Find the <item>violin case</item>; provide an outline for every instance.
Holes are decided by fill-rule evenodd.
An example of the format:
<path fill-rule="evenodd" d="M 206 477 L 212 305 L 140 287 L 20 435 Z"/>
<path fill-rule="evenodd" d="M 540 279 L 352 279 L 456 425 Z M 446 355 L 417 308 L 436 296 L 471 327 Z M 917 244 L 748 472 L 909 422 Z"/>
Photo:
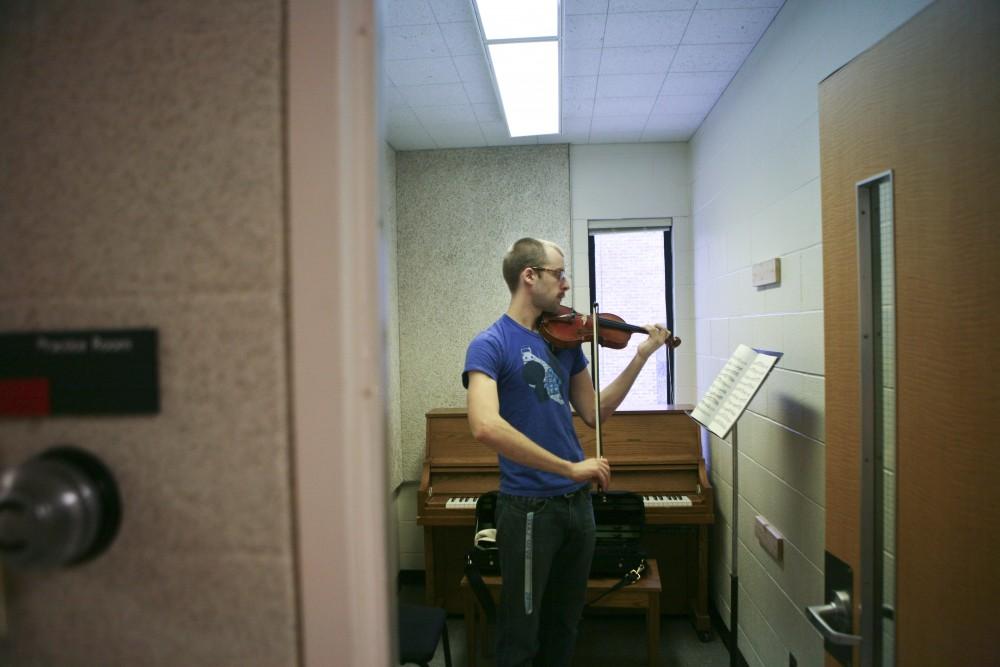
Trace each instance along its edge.
<path fill-rule="evenodd" d="M 644 566 L 646 555 L 640 544 L 645 522 L 644 507 L 641 496 L 626 490 L 591 494 L 596 527 L 596 544 L 590 572 L 590 577 L 621 577 Z M 483 574 L 500 574 L 498 552 L 495 541 L 488 538 L 488 530 L 496 527 L 495 518 L 497 491 L 481 495 L 476 504 L 475 541 L 473 547 L 467 555 L 467 564 L 475 567 Z"/>
<path fill-rule="evenodd" d="M 596 543 L 590 574 L 591 578 L 604 577 L 622 577 L 635 570 L 641 572 L 645 565 L 646 554 L 640 544 L 645 523 L 645 512 L 641 496 L 626 490 L 591 494 L 596 526 Z"/>
<path fill-rule="evenodd" d="M 475 533 L 473 549 L 466 556 L 467 567 L 470 566 L 474 567 L 483 574 L 495 575 L 500 573 L 498 549 L 495 540 L 496 519 L 495 515 L 498 491 L 491 491 L 480 496 L 476 503 L 475 518 Z M 493 531 L 492 540 L 489 534 L 489 530 Z"/>

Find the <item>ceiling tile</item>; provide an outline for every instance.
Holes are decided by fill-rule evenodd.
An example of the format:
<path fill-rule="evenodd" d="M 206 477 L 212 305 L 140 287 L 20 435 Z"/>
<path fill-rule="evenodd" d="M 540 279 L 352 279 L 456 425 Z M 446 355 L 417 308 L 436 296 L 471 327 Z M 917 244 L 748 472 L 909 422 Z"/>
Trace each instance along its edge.
<path fill-rule="evenodd" d="M 408 105 L 400 92 L 391 82 L 386 81 L 382 91 L 385 108 L 391 110 L 397 108 L 408 108 Z"/>
<path fill-rule="evenodd" d="M 429 148 L 435 148 L 436 146 L 432 138 L 422 126 L 418 125 L 395 125 L 387 127 L 386 140 L 397 150 L 413 150 Z"/>
<path fill-rule="evenodd" d="M 436 18 L 439 23 L 473 21 L 474 18 L 471 5 L 469 0 L 430 0 L 430 5 Z"/>
<path fill-rule="evenodd" d="M 642 130 L 616 130 L 596 131 L 592 130 L 590 135 L 589 144 L 619 143 L 637 143 L 641 140 Z"/>
<path fill-rule="evenodd" d="M 415 58 L 448 56 L 450 53 L 438 25 L 419 25 L 417 26 L 401 26 L 389 27 L 385 29 L 385 42 L 386 46 L 385 55 L 386 60 L 409 59 Z"/>
<path fill-rule="evenodd" d="M 489 75 L 490 77 L 485 55 L 481 53 L 476 55 L 458 56 L 454 57 L 453 61 L 461 81 L 489 80 Z"/>
<path fill-rule="evenodd" d="M 605 75 L 598 76 L 596 97 L 655 97 L 659 94 L 664 78 L 663 74 L 606 75 Z"/>
<path fill-rule="evenodd" d="M 487 103 L 485 104 L 476 104 L 472 105 L 473 110 L 476 120 L 482 124 L 488 122 L 499 122 L 505 124 L 499 104 L 495 103 Z"/>
<path fill-rule="evenodd" d="M 511 138 L 505 122 L 480 122 L 482 133 L 488 144 L 492 146 L 507 145 L 528 145 L 537 143 L 537 138 L 533 136 Z"/>
<path fill-rule="evenodd" d="M 668 73 L 660 94 L 665 95 L 713 95 L 717 97 L 723 92 L 734 74 L 729 72 L 679 73 Z"/>
<path fill-rule="evenodd" d="M 573 138 L 571 135 L 561 134 L 549 135 L 541 135 L 537 137 L 537 144 L 556 144 L 579 143 L 586 143 L 588 139 L 587 134 L 581 137 Z"/>
<path fill-rule="evenodd" d="M 604 46 L 642 46 L 675 45 L 680 43 L 690 16 L 691 11 L 669 11 L 667 12 L 648 12 L 613 14 L 608 14 L 604 42 Z"/>
<path fill-rule="evenodd" d="M 607 13 L 608 9 L 608 0 L 565 0 L 564 5 L 566 15 L 581 14 L 600 14 Z"/>
<path fill-rule="evenodd" d="M 562 134 L 569 135 L 587 135 L 590 131 L 591 119 L 589 118 L 563 118 L 561 125 Z"/>
<path fill-rule="evenodd" d="M 645 127 L 646 132 L 653 130 L 658 131 L 682 131 L 693 132 L 698 128 L 704 117 L 702 114 L 670 114 L 666 115 L 655 115 L 649 117 Z"/>
<path fill-rule="evenodd" d="M 400 86 L 420 85 L 459 82 L 459 76 L 450 57 L 406 60 L 385 61 L 385 68 L 386 74 L 395 85 Z"/>
<path fill-rule="evenodd" d="M 627 115 L 623 116 L 594 117 L 591 123 L 591 134 L 609 132 L 635 132 L 638 138 L 647 120 L 647 115 Z"/>
<path fill-rule="evenodd" d="M 561 83 L 561 134 L 510 139 L 469 0 L 386 0 L 382 33 L 385 59 L 382 95 L 385 112 L 386 140 L 398 150 L 513 144 L 687 141 L 693 135 L 783 4 L 784 0 L 562 0 L 564 12 Z"/>
<path fill-rule="evenodd" d="M 561 110 L 563 119 L 572 118 L 584 118 L 588 119 L 593 115 L 594 105 L 594 98 L 587 98 L 585 99 L 571 99 L 563 100 Z"/>
<path fill-rule="evenodd" d="M 558 141 L 550 141 L 545 143 L 561 143 L 586 144 L 590 143 L 589 136 L 589 132 L 585 134 L 568 134 L 564 133 L 557 135 L 560 140 Z M 544 143 L 541 139 L 538 143 Z"/>
<path fill-rule="evenodd" d="M 415 107 L 414 112 L 424 127 L 428 128 L 441 125 L 462 124 L 477 124 L 477 119 L 470 104 L 454 105 L 430 107 Z"/>
<path fill-rule="evenodd" d="M 693 130 L 677 129 L 666 129 L 662 130 L 652 129 L 645 129 L 640 138 L 639 142 L 688 142 L 695 132 Z"/>
<path fill-rule="evenodd" d="M 655 101 L 655 97 L 643 97 L 609 98 L 602 97 L 595 100 L 593 115 L 595 119 L 599 117 L 636 115 L 647 116 L 652 109 Z"/>
<path fill-rule="evenodd" d="M 714 9 L 737 8 L 781 7 L 786 0 L 699 0 L 698 5 L 698 9 Z"/>
<path fill-rule="evenodd" d="M 441 23 L 440 28 L 452 56 L 475 55 L 483 53 L 482 43 L 474 23 L 470 22 L 460 23 Z"/>
<path fill-rule="evenodd" d="M 600 74 L 637 74 L 666 73 L 674 57 L 677 48 L 670 46 L 641 46 L 639 47 L 615 47 L 603 49 L 600 64 Z"/>
<path fill-rule="evenodd" d="M 426 0 L 387 0 L 385 14 L 385 26 L 393 26 L 427 24 L 435 24 L 437 20 L 430 6 Z"/>
<path fill-rule="evenodd" d="M 440 148 L 481 146 L 485 144 L 485 139 L 478 123 L 459 123 L 455 124 L 449 124 L 433 125 L 426 128 L 434 141 Z"/>
<path fill-rule="evenodd" d="M 510 140 L 508 130 L 505 123 L 501 121 L 481 121 L 480 127 L 484 137 L 489 145 L 501 145 Z"/>
<path fill-rule="evenodd" d="M 599 48 L 603 46 L 606 16 L 602 14 L 582 14 L 565 16 L 565 33 L 562 41 L 565 49 L 578 49 Z"/>
<path fill-rule="evenodd" d="M 652 114 L 700 114 L 704 116 L 714 105 L 717 99 L 716 95 L 659 95 L 653 107 Z"/>
<path fill-rule="evenodd" d="M 469 102 L 474 104 L 498 102 L 497 94 L 493 87 L 492 81 L 487 78 L 462 82 Z"/>
<path fill-rule="evenodd" d="M 676 10 L 692 10 L 695 6 L 698 0 L 611 0 L 609 7 L 609 12 L 615 13 L 630 12 L 642 12 Z"/>
<path fill-rule="evenodd" d="M 767 28 L 778 11 L 778 8 L 760 8 L 756 9 L 737 9 L 695 10 L 684 36 L 683 44 L 746 43 L 755 44 Z"/>
<path fill-rule="evenodd" d="M 703 119 L 699 116 L 685 116 L 671 116 L 659 117 L 655 119 L 651 117 L 642 133 L 642 141 L 687 141 L 693 135 L 700 125 Z"/>
<path fill-rule="evenodd" d="M 563 51 L 562 76 L 577 76 L 594 75 L 598 74 L 599 69 L 602 57 L 602 49 L 567 49 Z"/>
<path fill-rule="evenodd" d="M 387 110 L 386 115 L 386 119 L 387 123 L 393 126 L 414 125 L 419 125 L 420 122 L 413 110 L 408 107 L 400 107 L 393 109 Z"/>
<path fill-rule="evenodd" d="M 462 104 L 470 101 L 462 84 L 456 83 L 419 86 L 397 87 L 407 104 L 414 108 L 420 107 Z"/>
<path fill-rule="evenodd" d="M 694 72 L 717 71 L 733 72 L 737 71 L 753 48 L 754 44 L 719 44 L 715 45 L 683 45 L 678 47 L 677 54 L 670 68 L 670 72 Z"/>
<path fill-rule="evenodd" d="M 597 76 L 583 76 L 581 77 L 563 77 L 562 96 L 564 100 L 587 99 L 593 99 L 595 95 L 597 83 Z"/>

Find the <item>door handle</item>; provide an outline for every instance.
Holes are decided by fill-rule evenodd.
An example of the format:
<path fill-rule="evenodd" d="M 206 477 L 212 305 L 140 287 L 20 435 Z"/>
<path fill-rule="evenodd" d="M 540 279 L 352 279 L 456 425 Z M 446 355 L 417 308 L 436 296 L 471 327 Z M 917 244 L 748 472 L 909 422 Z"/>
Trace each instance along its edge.
<path fill-rule="evenodd" d="M 826 641 L 841 646 L 854 646 L 861 645 L 862 636 L 842 632 L 832 627 L 836 625 L 842 627 L 850 627 L 851 614 L 850 597 L 848 591 L 838 590 L 834 592 L 834 599 L 827 604 L 806 606 L 807 617 L 815 628 L 819 631 Z"/>
<path fill-rule="evenodd" d="M 0 472 L 0 560 L 12 567 L 44 569 L 77 564 L 94 558 L 110 545 L 117 533 L 121 518 L 121 502 L 116 481 L 109 469 L 96 457 L 81 449 L 69 445 L 49 449 L 21 464 Z"/>

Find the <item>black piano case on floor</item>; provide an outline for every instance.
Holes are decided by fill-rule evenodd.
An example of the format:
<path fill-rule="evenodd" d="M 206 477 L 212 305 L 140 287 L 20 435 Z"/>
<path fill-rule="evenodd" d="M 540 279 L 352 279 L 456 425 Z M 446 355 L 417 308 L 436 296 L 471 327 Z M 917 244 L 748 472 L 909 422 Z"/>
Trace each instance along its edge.
<path fill-rule="evenodd" d="M 645 520 L 645 512 L 641 496 L 628 491 L 611 491 L 611 492 L 591 494 L 596 526 L 596 545 L 591 567 L 591 577 L 621 577 L 634 570 L 641 571 L 645 564 L 646 555 L 640 546 Z"/>
<path fill-rule="evenodd" d="M 591 577 L 619 577 L 644 566 L 646 555 L 640 545 L 645 519 L 644 505 L 639 495 L 625 491 L 591 494 L 596 526 L 596 544 L 591 569 Z M 496 491 L 481 495 L 476 504 L 475 543 L 466 560 L 483 574 L 499 574 L 498 552 L 495 543 L 489 539 L 486 530 L 495 529 Z"/>

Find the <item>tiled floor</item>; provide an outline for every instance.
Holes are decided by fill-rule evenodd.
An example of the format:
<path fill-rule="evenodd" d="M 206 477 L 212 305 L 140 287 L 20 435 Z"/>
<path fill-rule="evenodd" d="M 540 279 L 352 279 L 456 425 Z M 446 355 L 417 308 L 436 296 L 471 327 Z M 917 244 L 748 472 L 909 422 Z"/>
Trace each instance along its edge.
<path fill-rule="evenodd" d="M 586 614 L 581 625 L 574 667 L 605 667 L 609 665 L 616 667 L 643 667 L 647 666 L 645 622 L 643 615 L 613 616 L 602 613 Z M 710 642 L 702 643 L 687 618 L 666 616 L 662 620 L 659 661 L 658 665 L 673 667 L 725 667 L 729 665 L 729 654 L 721 639 L 714 635 Z M 453 666 L 462 667 L 468 664 L 464 623 L 462 616 L 452 616 L 447 620 Z M 407 585 L 400 591 L 400 599 L 406 602 L 421 604 L 423 600 L 422 586 Z M 431 667 L 444 667 L 443 649 L 439 646 Z M 486 667 L 493 667 L 493 660 L 481 657 L 477 664 Z"/>

